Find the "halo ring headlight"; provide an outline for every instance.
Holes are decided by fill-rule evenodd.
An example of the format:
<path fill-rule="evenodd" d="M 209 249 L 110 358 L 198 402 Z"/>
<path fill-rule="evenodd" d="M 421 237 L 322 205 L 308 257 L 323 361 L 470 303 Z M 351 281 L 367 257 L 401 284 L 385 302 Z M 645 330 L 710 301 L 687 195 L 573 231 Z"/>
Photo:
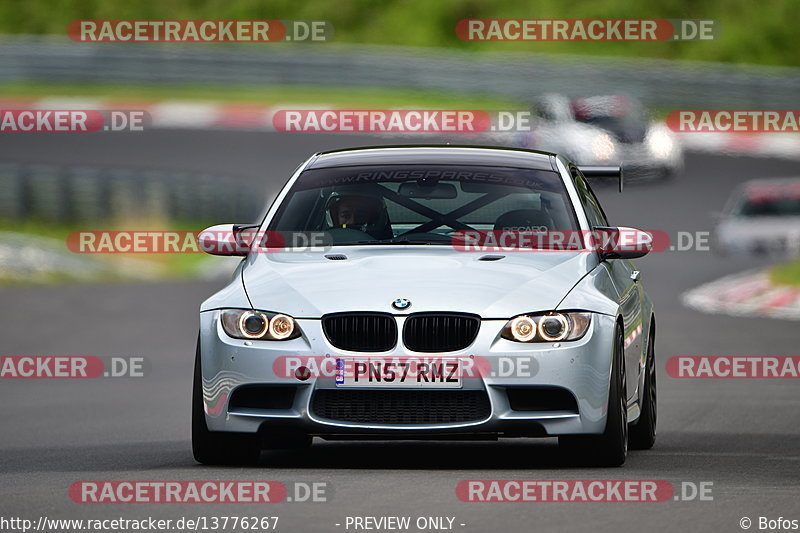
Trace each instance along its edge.
<path fill-rule="evenodd" d="M 537 326 L 535 321 L 530 316 L 522 315 L 515 318 L 511 321 L 510 328 L 511 333 L 515 340 L 522 342 L 530 342 L 536 336 Z"/>
<path fill-rule="evenodd" d="M 281 340 L 289 337 L 294 331 L 294 320 L 288 316 L 283 314 L 279 314 L 272 317 L 269 326 L 269 334 L 276 340 Z"/>
<path fill-rule="evenodd" d="M 587 332 L 591 324 L 591 312 L 570 310 L 561 312 L 553 311 L 519 315 L 510 319 L 504 326 L 501 332 L 501 337 L 510 341 L 529 343 L 541 343 L 580 340 Z"/>
<path fill-rule="evenodd" d="M 538 329 L 540 337 L 549 342 L 561 341 L 567 337 L 570 329 L 568 320 L 566 316 L 557 312 L 556 314 L 542 316 L 539 320 Z M 553 325 L 559 327 L 558 333 L 554 334 Z M 557 325 L 553 323 L 557 321 Z"/>
<path fill-rule="evenodd" d="M 270 321 L 267 316 L 263 313 L 255 311 L 247 311 L 242 313 L 239 319 L 239 329 L 244 337 L 254 339 L 261 338 L 268 329 L 270 325 Z"/>

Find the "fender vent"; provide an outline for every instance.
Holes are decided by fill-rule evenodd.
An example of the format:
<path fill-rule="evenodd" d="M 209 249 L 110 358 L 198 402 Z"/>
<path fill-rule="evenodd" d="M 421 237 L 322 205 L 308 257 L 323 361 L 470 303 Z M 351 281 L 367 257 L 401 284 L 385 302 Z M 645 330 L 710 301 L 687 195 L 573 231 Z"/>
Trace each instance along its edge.
<path fill-rule="evenodd" d="M 324 256 L 324 257 L 330 260 L 336 261 L 337 260 L 347 260 L 347 256 L 342 254 L 328 254 Z"/>
<path fill-rule="evenodd" d="M 505 258 L 505 256 L 503 255 L 484 255 L 477 260 L 482 261 L 497 261 Z"/>

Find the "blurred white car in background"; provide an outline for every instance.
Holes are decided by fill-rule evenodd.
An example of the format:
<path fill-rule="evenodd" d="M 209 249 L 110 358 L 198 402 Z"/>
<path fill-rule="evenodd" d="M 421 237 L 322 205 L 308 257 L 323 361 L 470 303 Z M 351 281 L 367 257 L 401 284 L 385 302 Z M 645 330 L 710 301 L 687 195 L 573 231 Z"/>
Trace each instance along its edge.
<path fill-rule="evenodd" d="M 715 250 L 723 254 L 752 254 L 786 256 L 800 256 L 800 178 L 773 178 L 748 181 L 736 189 L 732 194 L 718 222 L 715 234 Z"/>
<path fill-rule="evenodd" d="M 683 150 L 675 134 L 661 122 L 650 120 L 640 103 L 629 97 L 615 95 L 571 99 L 561 94 L 551 94 L 543 96 L 536 104 L 533 132 L 516 137 L 515 143 L 522 147 L 559 153 L 581 165 L 621 165 L 625 167 L 626 180 L 668 178 L 680 174 L 683 169 Z"/>

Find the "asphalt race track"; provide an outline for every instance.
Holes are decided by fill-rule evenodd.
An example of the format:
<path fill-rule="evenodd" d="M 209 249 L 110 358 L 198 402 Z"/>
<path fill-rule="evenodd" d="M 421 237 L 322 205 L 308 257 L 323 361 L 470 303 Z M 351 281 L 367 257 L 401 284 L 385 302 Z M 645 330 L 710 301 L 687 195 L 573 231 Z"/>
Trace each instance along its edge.
<path fill-rule="evenodd" d="M 623 531 L 637 527 L 645 531 L 740 531 L 739 519 L 749 516 L 756 531 L 759 517 L 800 519 L 800 386 L 797 380 L 677 380 L 665 375 L 665 359 L 677 355 L 798 355 L 798 322 L 708 315 L 683 308 L 678 298 L 682 292 L 704 282 L 760 265 L 756 259 L 725 259 L 706 251 L 655 253 L 639 261 L 644 282 L 656 305 L 658 329 L 659 433 L 654 450 L 631 453 L 621 469 L 584 469 L 564 463 L 553 439 L 446 443 L 318 442 L 305 452 L 264 452 L 258 468 L 207 468 L 194 463 L 190 448 L 190 395 L 198 305 L 225 281 L 1 289 L 0 352 L 4 355 L 53 355 L 142 356 L 149 362 L 150 372 L 143 378 L 80 380 L 3 380 L 0 384 L 0 515 L 30 518 L 127 518 L 238 515 L 279 515 L 279 531 L 343 531 L 346 516 L 455 516 L 455 529 L 472 532 L 501 531 Z M 0 162 L 82 164 L 219 172 L 263 182 L 265 196 L 271 196 L 287 176 L 308 154 L 321 149 L 391 142 L 360 137 L 245 132 L 153 131 L 144 134 L 20 135 L 2 138 Z M 689 154 L 684 175 L 668 182 L 630 186 L 621 196 L 610 186 L 599 191 L 612 224 L 668 231 L 707 231 L 713 226 L 712 212 L 720 210 L 734 185 L 752 177 L 800 175 L 800 162 Z M 77 480 L 266 480 L 328 483 L 328 503 L 283 503 L 272 505 L 84 505 L 71 502 L 67 488 Z M 463 503 L 454 495 L 457 482 L 468 479 L 666 479 L 678 489 L 683 482 L 713 482 L 713 501 L 671 501 L 660 503 Z"/>

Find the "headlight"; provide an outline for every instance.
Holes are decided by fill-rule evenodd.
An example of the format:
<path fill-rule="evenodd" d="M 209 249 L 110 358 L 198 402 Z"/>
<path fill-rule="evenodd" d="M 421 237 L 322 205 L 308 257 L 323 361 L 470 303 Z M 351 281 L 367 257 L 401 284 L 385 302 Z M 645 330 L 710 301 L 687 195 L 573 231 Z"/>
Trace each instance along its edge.
<path fill-rule="evenodd" d="M 610 135 L 603 133 L 596 136 L 592 139 L 591 146 L 592 152 L 597 159 L 598 160 L 603 162 L 611 160 L 616 155 L 616 147 L 614 141 Z"/>
<path fill-rule="evenodd" d="M 293 319 L 287 315 L 279 314 L 272 318 L 269 325 L 269 333 L 275 340 L 282 340 L 290 337 L 294 331 L 295 328 Z"/>
<path fill-rule="evenodd" d="M 530 342 L 535 337 L 537 329 L 537 324 L 532 318 L 522 315 L 511 320 L 508 326 L 512 339 L 521 342 Z"/>
<path fill-rule="evenodd" d="M 538 331 L 541 338 L 546 341 L 557 341 L 564 340 L 569 332 L 569 322 L 565 315 L 559 314 L 551 315 L 540 317 L 538 324 Z"/>
<path fill-rule="evenodd" d="M 569 312 L 563 313 L 552 312 L 533 315 L 520 315 L 511 319 L 502 330 L 501 337 L 518 342 L 553 342 L 578 340 L 584 336 L 591 322 L 591 313 L 581 312 Z"/>
<path fill-rule="evenodd" d="M 265 332 L 266 334 L 269 324 L 269 320 L 267 316 L 260 312 L 252 311 L 248 311 L 239 315 L 238 324 L 238 331 L 247 338 L 260 338 Z"/>
<path fill-rule="evenodd" d="M 672 137 L 668 132 L 658 129 L 651 131 L 646 140 L 648 147 L 653 155 L 661 159 L 666 159 L 671 156 L 675 148 L 675 144 Z"/>
<path fill-rule="evenodd" d="M 224 331 L 231 337 L 239 339 L 266 340 L 286 340 L 300 337 L 300 331 L 293 318 L 283 314 L 266 312 L 257 310 L 226 310 L 221 313 L 221 321 Z"/>

